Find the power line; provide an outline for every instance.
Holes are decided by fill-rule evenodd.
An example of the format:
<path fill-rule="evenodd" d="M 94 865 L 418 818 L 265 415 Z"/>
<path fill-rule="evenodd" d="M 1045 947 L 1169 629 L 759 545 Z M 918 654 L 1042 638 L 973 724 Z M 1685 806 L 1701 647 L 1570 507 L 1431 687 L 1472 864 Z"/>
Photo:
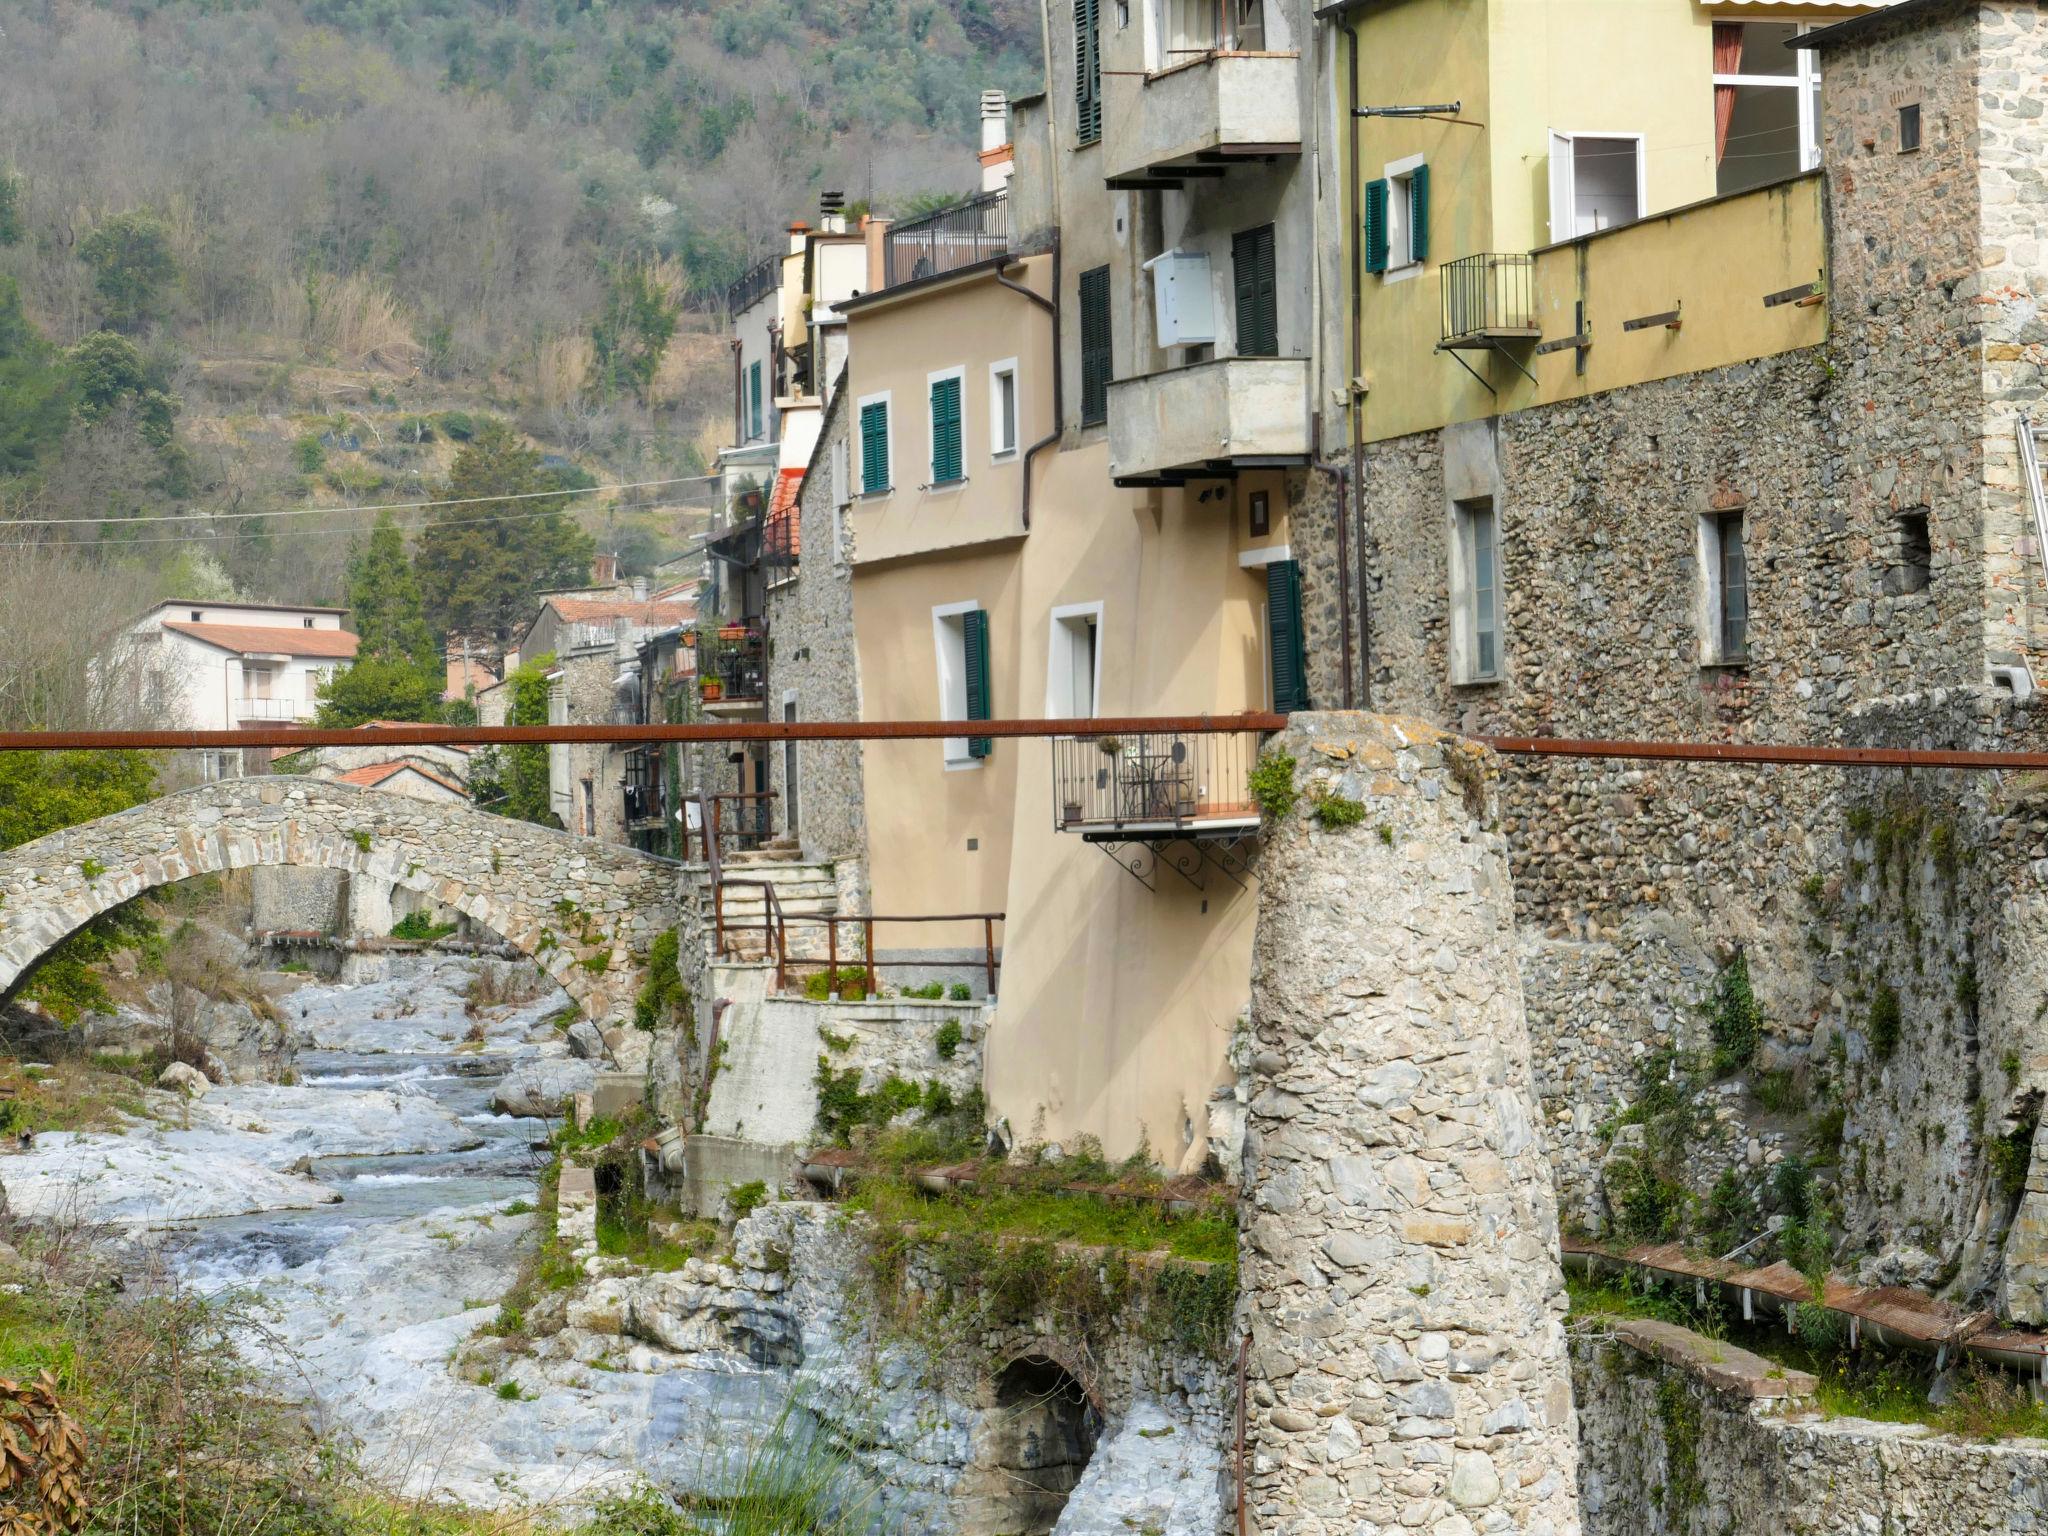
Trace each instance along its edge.
<path fill-rule="evenodd" d="M 621 492 L 719 480 L 720 475 L 697 475 L 646 481 L 540 491 L 351 506 L 316 506 L 248 511 L 179 513 L 140 518 L 112 516 L 73 518 L 9 518 L 4 521 L 11 526 L 63 527 L 84 524 L 117 524 L 125 526 L 152 523 L 175 523 L 381 512 L 594 495 L 604 492 Z"/>
<path fill-rule="evenodd" d="M 181 544 L 224 537 L 224 530 L 202 528 L 183 534 L 149 535 L 134 538 L 64 539 L 49 538 L 0 542 L 0 549 L 61 549 L 66 548 L 104 550 L 115 553 L 131 547 L 149 544 Z M 444 519 L 431 524 L 432 529 L 533 520 L 556 515 L 555 508 L 532 512 L 483 515 L 477 517 Z M 364 531 L 358 527 L 292 528 L 266 534 L 270 538 L 358 537 Z M 138 522 L 162 521 L 166 519 L 122 520 L 114 525 L 118 528 Z M 7 525 L 0 520 L 0 529 Z"/>

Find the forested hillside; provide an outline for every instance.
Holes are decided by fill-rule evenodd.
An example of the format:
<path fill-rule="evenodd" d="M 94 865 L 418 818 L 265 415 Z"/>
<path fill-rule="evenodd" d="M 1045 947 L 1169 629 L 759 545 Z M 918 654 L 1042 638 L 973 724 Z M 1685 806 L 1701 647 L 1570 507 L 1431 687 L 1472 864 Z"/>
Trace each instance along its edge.
<path fill-rule="evenodd" d="M 976 97 L 983 86 L 1021 87 L 1037 74 L 1037 0 L 133 0 L 118 5 L 46 0 L 0 10 L 0 509 L 10 551 L 34 540 L 88 548 L 103 575 L 173 567 L 178 587 L 227 586 L 252 597 L 337 600 L 360 518 L 196 521 L 145 532 L 110 519 L 415 499 L 443 487 L 459 445 L 488 417 L 503 418 L 541 449 L 563 481 L 662 479 L 701 471 L 728 407 L 721 293 L 829 188 L 883 212 L 919 206 L 973 186 Z M 663 494 L 583 516 L 597 539 L 642 564 L 673 548 L 688 495 Z"/>

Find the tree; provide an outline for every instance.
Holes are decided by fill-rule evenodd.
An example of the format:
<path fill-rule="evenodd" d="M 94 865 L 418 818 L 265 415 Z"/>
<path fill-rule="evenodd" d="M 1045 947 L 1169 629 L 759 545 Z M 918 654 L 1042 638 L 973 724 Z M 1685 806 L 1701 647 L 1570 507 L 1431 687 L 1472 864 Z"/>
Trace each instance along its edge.
<path fill-rule="evenodd" d="M 117 330 L 132 331 L 161 316 L 178 273 L 169 227 L 156 216 L 143 210 L 113 215 L 94 228 L 78 246 L 80 258 L 91 268 L 108 325 Z"/>
<path fill-rule="evenodd" d="M 551 809 L 549 748 L 541 744 L 519 744 L 479 751 L 472 761 L 471 787 L 474 800 L 482 808 L 513 818 L 559 828 L 561 824 Z M 524 662 L 505 678 L 508 694 L 506 725 L 547 724 L 550 685 L 546 676 L 554 664 L 554 655 L 546 654 Z"/>
<path fill-rule="evenodd" d="M 593 328 L 592 390 L 602 398 L 630 391 L 644 402 L 677 324 L 682 307 L 645 266 L 637 265 L 612 271 L 608 282 L 605 307 Z"/>
<path fill-rule="evenodd" d="M 488 632 L 502 644 L 528 616 L 537 592 L 586 582 L 594 545 L 590 536 L 562 512 L 568 497 L 544 494 L 561 488 L 560 478 L 541 464 L 539 451 L 524 443 L 504 422 L 494 420 L 483 423 L 455 458 L 443 497 L 462 503 L 441 508 L 420 536 L 415 565 L 429 620 L 439 632 Z"/>
<path fill-rule="evenodd" d="M 70 422 L 72 407 L 72 379 L 24 315 L 17 285 L 12 277 L 0 275 L 0 476 L 24 473 L 60 442 Z"/>
<path fill-rule="evenodd" d="M 347 728 L 381 720 L 435 721 L 441 718 L 442 680 L 403 659 L 362 658 L 336 670 L 318 685 L 317 725 L 324 728 Z"/>
<path fill-rule="evenodd" d="M 14 176 L 0 171 L 0 248 L 19 244 L 23 237 L 24 227 L 20 209 L 20 180 Z"/>
<path fill-rule="evenodd" d="M 348 574 L 348 599 L 360 643 L 357 657 L 407 663 L 438 679 L 443 671 L 440 652 L 426 618 L 420 590 L 401 532 L 390 512 L 379 516 L 367 545 L 352 557 Z"/>
<path fill-rule="evenodd" d="M 179 399 L 168 391 L 160 369 L 152 366 L 130 339 L 104 329 L 86 336 L 67 354 L 77 392 L 77 409 L 80 420 L 93 425 L 124 407 L 133 407 L 139 434 L 154 448 L 163 449 L 172 442 Z"/>

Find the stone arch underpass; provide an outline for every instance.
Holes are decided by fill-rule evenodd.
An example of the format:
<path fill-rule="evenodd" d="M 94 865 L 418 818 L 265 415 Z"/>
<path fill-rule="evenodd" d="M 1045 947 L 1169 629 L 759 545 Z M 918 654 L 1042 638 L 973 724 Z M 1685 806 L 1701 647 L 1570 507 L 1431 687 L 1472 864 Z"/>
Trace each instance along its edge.
<path fill-rule="evenodd" d="M 329 869 L 390 881 L 461 912 L 497 933 L 548 971 L 590 1019 L 603 1023 L 630 1015 L 652 939 L 677 921 L 676 865 L 664 859 L 471 809 L 312 779 L 261 776 L 212 784 L 164 796 L 112 816 L 63 830 L 0 853 L 0 997 L 5 997 L 42 956 L 90 919 L 155 887 L 198 876 L 263 865 Z"/>

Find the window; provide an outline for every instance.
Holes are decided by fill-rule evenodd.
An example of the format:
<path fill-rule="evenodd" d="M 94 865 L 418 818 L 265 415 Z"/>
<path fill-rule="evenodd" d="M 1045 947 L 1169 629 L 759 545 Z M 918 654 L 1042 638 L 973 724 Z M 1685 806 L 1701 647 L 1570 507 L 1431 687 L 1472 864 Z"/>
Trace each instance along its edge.
<path fill-rule="evenodd" d="M 962 436 L 961 369 L 955 368 L 928 376 L 929 406 L 930 482 L 934 487 L 955 484 L 964 479 Z"/>
<path fill-rule="evenodd" d="M 1013 358 L 990 365 L 989 409 L 990 413 L 990 453 L 992 458 L 1001 458 L 1015 452 L 1018 445 L 1017 360 Z"/>
<path fill-rule="evenodd" d="M 861 464 L 861 491 L 865 496 L 887 493 L 892 487 L 889 422 L 890 396 L 883 394 L 862 398 L 859 402 L 859 421 Z"/>
<path fill-rule="evenodd" d="M 1384 176 L 1366 184 L 1364 236 L 1367 270 L 1380 273 L 1395 273 L 1418 267 L 1427 262 L 1429 221 L 1429 168 L 1419 155 L 1386 165 Z"/>
<path fill-rule="evenodd" d="M 1567 133 L 1553 130 L 1550 134 L 1550 239 L 1559 241 L 1636 221 L 1643 214 L 1646 196 L 1642 135 Z"/>
<path fill-rule="evenodd" d="M 977 603 L 969 602 L 935 607 L 933 615 L 941 719 L 969 721 L 992 718 L 987 615 Z M 945 737 L 944 756 L 948 768 L 969 766 L 992 755 L 991 738 Z"/>
<path fill-rule="evenodd" d="M 1061 606 L 1052 610 L 1049 647 L 1046 710 L 1048 718 L 1090 718 L 1096 714 L 1098 705 L 1099 660 L 1098 633 L 1102 606 L 1101 602 Z"/>
<path fill-rule="evenodd" d="M 1735 511 L 1709 514 L 1701 522 L 1701 562 L 1705 580 L 1705 633 L 1703 637 L 1703 665 L 1736 665 L 1748 659 L 1749 604 L 1745 552 L 1745 513 Z"/>
<path fill-rule="evenodd" d="M 1278 355 L 1277 306 L 1273 226 L 1269 224 L 1233 235 L 1232 249 L 1237 355 L 1243 357 L 1269 357 Z"/>
<path fill-rule="evenodd" d="M 1107 415 L 1106 400 L 1113 367 L 1109 304 L 1110 270 L 1106 265 L 1081 272 L 1078 281 L 1081 377 L 1081 425 L 1104 423 Z"/>
<path fill-rule="evenodd" d="M 1099 0 L 1075 0 L 1074 10 L 1076 79 L 1077 144 L 1084 145 L 1094 144 L 1100 140 L 1102 116 Z"/>
<path fill-rule="evenodd" d="M 190 610 L 190 622 L 203 622 L 203 610 Z"/>
<path fill-rule="evenodd" d="M 800 840 L 799 803 L 800 766 L 799 761 L 799 742 L 793 737 L 784 742 L 784 784 L 782 804 L 784 815 L 784 837 Z M 796 695 L 791 691 L 784 694 L 782 718 L 787 723 L 795 723 L 798 718 Z"/>
<path fill-rule="evenodd" d="M 757 360 L 748 367 L 749 421 L 749 438 L 759 438 L 765 435 L 763 384 L 763 364 Z"/>
<path fill-rule="evenodd" d="M 1309 709 L 1305 641 L 1301 613 L 1299 566 L 1292 558 L 1266 562 L 1268 651 L 1273 710 L 1283 713 Z"/>
<path fill-rule="evenodd" d="M 829 453 L 830 493 L 834 509 L 844 507 L 850 500 L 849 445 L 844 438 L 832 442 Z"/>
<path fill-rule="evenodd" d="M 309 617 L 302 619 L 302 624 L 305 629 L 313 629 L 315 626 L 315 620 Z"/>
<path fill-rule="evenodd" d="M 1924 507 L 1908 510 L 1900 515 L 1897 528 L 1898 558 L 1887 572 L 1882 588 L 1887 595 L 1903 595 L 1922 592 L 1931 584 L 1931 530 L 1928 510 Z"/>
<path fill-rule="evenodd" d="M 1490 499 L 1458 502 L 1454 505 L 1452 565 L 1452 681 L 1459 684 L 1497 681 L 1501 675 L 1501 588 L 1497 515 Z"/>
<path fill-rule="evenodd" d="M 1899 106 L 1898 148 L 1901 153 L 1917 150 L 1921 144 L 1921 106 L 1917 103 Z"/>
<path fill-rule="evenodd" d="M 1795 38 L 1812 29 L 1812 22 L 1718 22 L 1713 23 L 1714 117 L 1717 192 L 1723 195 L 1776 181 L 1818 165 L 1820 59 L 1814 51 L 1788 47 Z"/>

